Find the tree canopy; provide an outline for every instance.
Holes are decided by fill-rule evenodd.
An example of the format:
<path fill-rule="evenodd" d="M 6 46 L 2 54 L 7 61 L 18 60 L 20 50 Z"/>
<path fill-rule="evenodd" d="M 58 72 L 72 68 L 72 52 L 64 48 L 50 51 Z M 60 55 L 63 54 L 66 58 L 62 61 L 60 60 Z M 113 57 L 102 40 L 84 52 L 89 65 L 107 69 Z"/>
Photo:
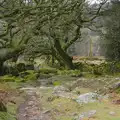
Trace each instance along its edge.
<path fill-rule="evenodd" d="M 70 69 L 71 69 L 75 68 L 72 62 L 72 58 L 68 55 L 67 51 L 70 46 L 75 42 L 78 40 L 81 40 L 81 29 L 85 27 L 90 23 L 92 24 L 97 17 L 98 17 L 100 12 L 101 12 L 102 7 L 106 2 L 106 0 L 101 0 L 101 3 L 95 6 L 90 5 L 87 1 L 83 0 L 46 0 L 47 1 L 39 0 L 2 0 L 0 3 L 0 7 L 1 11 L 0 16 L 1 21 L 5 24 L 2 31 L 5 31 L 0 35 L 1 43 L 0 57 L 1 61 L 4 61 L 10 58 L 17 56 L 25 51 L 25 53 L 29 54 L 34 57 L 37 55 L 49 55 L 53 57 L 53 59 L 57 60 L 61 65 L 65 66 Z"/>
<path fill-rule="evenodd" d="M 103 36 L 103 40 L 102 40 L 104 43 L 103 50 L 106 51 L 105 54 L 106 57 L 112 60 L 120 60 L 120 11 L 119 13 L 120 9 L 120 1 L 118 0 L 114 1 L 111 1 L 111 4 L 110 4 L 108 9 L 104 12 L 103 18 L 104 20 L 104 24 L 105 34 Z"/>

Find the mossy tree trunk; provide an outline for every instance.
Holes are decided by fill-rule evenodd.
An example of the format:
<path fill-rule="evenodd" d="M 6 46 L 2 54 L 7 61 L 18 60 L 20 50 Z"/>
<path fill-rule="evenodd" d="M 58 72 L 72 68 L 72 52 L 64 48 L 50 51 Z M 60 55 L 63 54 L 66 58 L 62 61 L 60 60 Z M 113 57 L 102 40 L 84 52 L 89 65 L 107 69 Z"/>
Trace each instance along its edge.
<path fill-rule="evenodd" d="M 62 49 L 59 39 L 55 39 L 54 41 L 54 45 L 57 52 L 61 61 L 62 61 L 62 64 L 63 62 L 65 66 L 69 69 L 74 69 L 74 65 L 72 61 L 72 58 Z"/>
<path fill-rule="evenodd" d="M 0 75 L 4 74 L 3 73 L 3 61 L 0 61 Z"/>

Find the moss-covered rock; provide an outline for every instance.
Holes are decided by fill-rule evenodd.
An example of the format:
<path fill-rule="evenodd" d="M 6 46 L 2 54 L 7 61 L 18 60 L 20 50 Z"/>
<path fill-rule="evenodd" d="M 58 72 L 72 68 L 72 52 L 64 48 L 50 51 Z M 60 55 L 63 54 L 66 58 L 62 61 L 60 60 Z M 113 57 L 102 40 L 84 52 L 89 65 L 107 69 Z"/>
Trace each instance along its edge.
<path fill-rule="evenodd" d="M 103 63 L 99 65 L 96 66 L 98 71 L 103 74 L 112 74 L 119 73 L 120 71 L 120 62 L 118 62 L 112 61 L 114 62 L 109 62 Z"/>

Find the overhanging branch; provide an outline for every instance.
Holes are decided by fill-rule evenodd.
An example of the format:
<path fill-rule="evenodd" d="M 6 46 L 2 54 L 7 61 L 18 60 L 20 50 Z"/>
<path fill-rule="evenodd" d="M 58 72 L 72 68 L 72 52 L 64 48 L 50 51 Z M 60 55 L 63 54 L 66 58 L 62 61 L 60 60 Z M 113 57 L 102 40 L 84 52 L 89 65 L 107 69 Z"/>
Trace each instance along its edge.
<path fill-rule="evenodd" d="M 77 27 L 75 31 L 76 35 L 75 36 L 72 40 L 68 41 L 63 48 L 66 52 L 67 49 L 68 48 L 75 42 L 80 38 L 81 34 L 80 30 L 81 26 L 77 26 Z"/>
<path fill-rule="evenodd" d="M 96 14 L 91 18 L 87 20 L 82 20 L 83 24 L 85 22 L 90 22 L 97 18 L 100 14 L 101 8 L 102 10 L 103 5 L 105 5 L 108 0 L 104 0 L 104 2 L 100 3 L 100 5 L 98 9 L 97 10 Z"/>

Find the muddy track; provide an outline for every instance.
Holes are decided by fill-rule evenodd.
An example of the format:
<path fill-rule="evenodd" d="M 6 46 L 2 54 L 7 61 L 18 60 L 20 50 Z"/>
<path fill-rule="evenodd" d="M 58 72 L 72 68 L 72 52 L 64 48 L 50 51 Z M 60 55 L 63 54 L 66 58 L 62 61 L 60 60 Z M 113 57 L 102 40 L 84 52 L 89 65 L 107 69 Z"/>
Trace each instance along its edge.
<path fill-rule="evenodd" d="M 25 100 L 25 102 L 20 105 L 18 109 L 17 120 L 51 120 L 51 117 L 50 119 L 49 115 L 43 113 L 41 104 L 40 103 L 40 99 L 35 90 L 28 90 L 27 93 Z"/>

